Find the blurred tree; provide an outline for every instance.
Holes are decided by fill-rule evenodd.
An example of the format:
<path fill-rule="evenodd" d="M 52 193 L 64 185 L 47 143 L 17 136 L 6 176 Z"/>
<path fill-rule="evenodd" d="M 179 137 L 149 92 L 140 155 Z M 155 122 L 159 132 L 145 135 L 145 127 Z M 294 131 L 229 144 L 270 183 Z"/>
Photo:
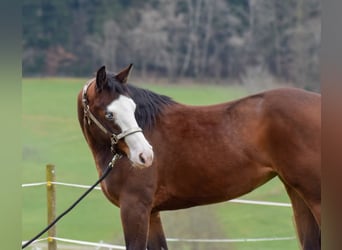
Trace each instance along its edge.
<path fill-rule="evenodd" d="M 250 0 L 250 23 L 251 35 L 249 38 L 249 52 L 250 56 L 249 65 L 261 65 L 269 72 L 275 76 L 285 81 L 291 82 L 297 86 L 315 90 L 319 90 L 319 62 L 320 26 L 320 5 L 318 0 L 303 0 L 297 1 L 293 0 L 287 1 Z"/>
<path fill-rule="evenodd" d="M 134 63 L 136 74 L 143 76 L 153 75 L 159 77 L 168 77 L 170 81 L 175 81 L 179 78 L 190 77 L 199 81 L 220 81 L 224 79 L 239 81 L 254 67 L 265 70 L 265 75 L 270 75 L 274 81 L 289 82 L 300 87 L 319 91 L 319 59 L 321 7 L 319 0 L 280 1 L 260 0 L 176 0 L 172 1 L 162 0 L 148 0 L 144 1 L 132 0 L 64 0 L 26 0 L 23 4 L 23 75 L 62 75 L 87 76 L 101 65 L 106 64 L 109 69 L 116 70 L 129 63 Z"/>

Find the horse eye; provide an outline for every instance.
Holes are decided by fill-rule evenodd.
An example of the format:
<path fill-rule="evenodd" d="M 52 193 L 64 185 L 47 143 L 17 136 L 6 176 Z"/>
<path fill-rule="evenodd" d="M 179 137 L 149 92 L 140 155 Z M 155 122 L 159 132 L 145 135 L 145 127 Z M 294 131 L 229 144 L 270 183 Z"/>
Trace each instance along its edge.
<path fill-rule="evenodd" d="M 106 119 L 109 120 L 114 120 L 114 116 L 112 112 L 110 112 L 106 111 L 105 116 Z"/>

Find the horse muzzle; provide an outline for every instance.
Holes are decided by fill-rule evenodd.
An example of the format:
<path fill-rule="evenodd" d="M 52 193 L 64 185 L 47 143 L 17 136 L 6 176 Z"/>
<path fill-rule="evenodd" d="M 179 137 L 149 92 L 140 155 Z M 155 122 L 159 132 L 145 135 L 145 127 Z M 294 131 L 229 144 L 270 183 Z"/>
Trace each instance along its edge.
<path fill-rule="evenodd" d="M 135 153 L 134 156 L 131 154 L 128 156 L 131 162 L 133 167 L 142 168 L 146 168 L 151 166 L 153 162 L 154 156 L 154 152 L 153 154 L 152 146 L 151 149 L 143 150 L 143 151 L 139 153 Z"/>

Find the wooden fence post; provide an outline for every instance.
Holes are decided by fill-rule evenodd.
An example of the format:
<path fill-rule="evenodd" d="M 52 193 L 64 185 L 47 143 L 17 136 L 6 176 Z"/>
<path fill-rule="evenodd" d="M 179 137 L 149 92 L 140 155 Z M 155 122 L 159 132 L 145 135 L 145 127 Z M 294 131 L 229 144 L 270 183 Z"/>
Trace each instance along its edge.
<path fill-rule="evenodd" d="M 52 183 L 56 181 L 55 168 L 55 166 L 51 164 L 47 164 L 49 165 L 46 165 L 46 170 L 47 192 L 47 220 L 48 226 L 56 217 L 56 194 L 55 185 Z M 49 229 L 48 232 L 48 250 L 56 250 L 57 248 L 57 243 L 55 239 L 52 237 L 56 237 L 56 227 L 55 225 Z"/>

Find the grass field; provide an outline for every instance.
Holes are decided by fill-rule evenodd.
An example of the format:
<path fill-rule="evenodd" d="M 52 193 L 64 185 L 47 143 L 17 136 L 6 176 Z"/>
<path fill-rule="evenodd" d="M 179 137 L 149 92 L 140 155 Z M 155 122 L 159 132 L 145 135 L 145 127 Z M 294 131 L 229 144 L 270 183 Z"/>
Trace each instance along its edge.
<path fill-rule="evenodd" d="M 22 183 L 28 183 L 45 181 L 45 165 L 51 163 L 56 165 L 57 181 L 89 185 L 96 181 L 97 175 L 91 155 L 79 128 L 76 112 L 76 97 L 86 80 L 82 79 L 66 79 L 22 79 L 22 142 L 23 146 L 22 155 L 23 160 Z M 291 209 L 286 207 L 271 207 L 230 203 L 221 203 L 213 205 L 162 213 L 164 227 L 168 238 L 247 238 L 280 237 L 295 236 Z M 58 237 L 98 242 L 102 241 L 110 243 L 123 244 L 123 238 L 119 213 L 119 209 L 110 204 L 105 198 L 100 191 L 93 191 L 80 205 L 58 223 L 57 230 Z M 181 86 L 175 85 L 162 85 L 142 84 L 142 87 L 173 97 L 177 101 L 189 104 L 211 104 L 225 101 L 240 97 L 247 93 L 241 88 L 237 87 L 226 87 L 211 85 L 200 86 L 192 85 Z M 44 186 L 23 189 L 22 239 L 27 240 L 33 236 L 46 225 L 46 194 Z M 298 249 L 298 244 L 296 240 L 288 241 L 229 243 L 169 243 L 170 249 L 254 249 Z M 243 197 L 249 199 L 284 202 L 289 202 L 283 187 L 278 180 L 274 179 L 257 190 Z M 57 214 L 63 212 L 85 190 L 74 188 L 57 186 Z"/>

